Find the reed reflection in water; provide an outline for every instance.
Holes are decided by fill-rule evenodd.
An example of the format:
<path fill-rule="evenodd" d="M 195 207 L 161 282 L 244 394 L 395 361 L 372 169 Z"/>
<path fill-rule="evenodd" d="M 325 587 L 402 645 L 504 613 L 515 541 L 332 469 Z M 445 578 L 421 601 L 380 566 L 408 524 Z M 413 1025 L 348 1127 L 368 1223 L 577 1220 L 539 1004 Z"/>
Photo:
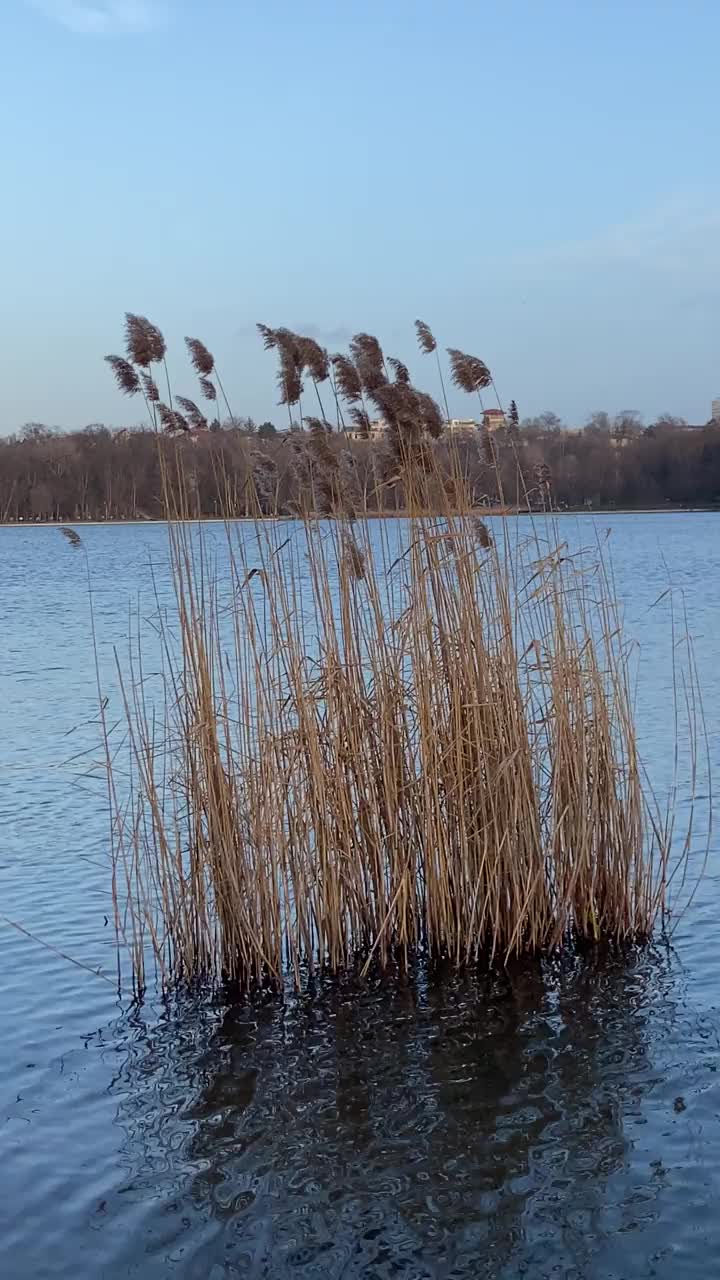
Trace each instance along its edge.
<path fill-rule="evenodd" d="M 182 1198 L 187 1248 L 181 1275 L 222 1274 L 253 1276 L 447 1277 L 585 1274 L 601 1258 L 620 1258 L 629 1232 L 645 1236 L 660 1213 L 662 1161 L 635 1161 L 635 1128 L 654 1123 L 653 1095 L 663 1076 L 650 1048 L 670 1030 L 674 1007 L 665 960 L 655 953 L 564 962 L 558 966 L 520 964 L 505 977 L 427 985 L 421 977 L 401 990 L 344 991 L 337 986 L 285 1004 L 242 1005 L 215 1012 L 186 998 L 175 1002 L 154 1032 L 136 1023 L 126 1059 L 114 1085 L 133 1194 Z"/>

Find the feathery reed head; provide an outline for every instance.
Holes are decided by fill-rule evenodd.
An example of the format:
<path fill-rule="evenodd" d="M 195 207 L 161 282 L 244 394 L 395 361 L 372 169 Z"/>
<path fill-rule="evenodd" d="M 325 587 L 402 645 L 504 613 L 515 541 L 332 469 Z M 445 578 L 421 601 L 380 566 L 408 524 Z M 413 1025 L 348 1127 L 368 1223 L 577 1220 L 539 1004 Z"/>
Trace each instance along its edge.
<path fill-rule="evenodd" d="M 67 540 L 73 548 L 79 548 L 82 544 L 82 540 L 77 531 L 70 527 L 66 526 L 61 526 L 59 531 Z"/>
<path fill-rule="evenodd" d="M 217 392 L 214 384 L 208 377 L 199 377 L 199 383 L 203 396 L 209 401 L 216 401 L 217 397 Z"/>
<path fill-rule="evenodd" d="M 292 356 L 299 370 L 302 371 L 302 362 L 301 339 L 292 331 L 286 327 L 282 326 L 274 330 L 274 346 L 287 350 Z"/>
<path fill-rule="evenodd" d="M 422 428 L 431 438 L 436 439 L 441 436 L 444 425 L 444 420 L 439 407 L 433 397 L 424 392 L 415 391 Z"/>
<path fill-rule="evenodd" d="M 290 405 L 299 403 L 303 388 L 298 360 L 297 349 L 289 343 L 278 343 L 279 353 L 279 368 L 277 376 L 277 380 L 280 391 L 280 403 Z"/>
<path fill-rule="evenodd" d="M 261 323 L 257 323 L 256 327 L 262 338 L 264 347 L 267 350 L 274 349 L 277 344 L 277 340 L 276 331 L 270 327 Z"/>
<path fill-rule="evenodd" d="M 351 339 L 349 344 L 352 357 L 356 360 L 365 360 L 381 368 L 384 360 L 382 349 L 378 339 L 373 335 L 362 332 L 357 334 Z"/>
<path fill-rule="evenodd" d="M 452 380 L 458 388 L 469 393 L 478 392 L 491 384 L 492 378 L 489 370 L 481 359 L 452 348 L 447 348 L 450 359 Z"/>
<path fill-rule="evenodd" d="M 196 430 L 208 430 L 208 421 L 195 402 L 188 398 L 180 396 L 176 396 L 177 402 L 184 412 L 192 428 Z"/>
<path fill-rule="evenodd" d="M 372 390 L 369 394 L 371 399 L 387 423 L 393 435 L 403 439 L 405 444 L 418 437 L 422 429 L 415 390 L 407 384 L 385 382 Z"/>
<path fill-rule="evenodd" d="M 154 362 L 162 362 L 166 352 L 166 342 L 159 328 L 145 317 L 131 313 L 126 313 L 125 320 L 125 328 L 126 346 L 128 357 L 133 363 L 145 368 Z"/>
<path fill-rule="evenodd" d="M 149 372 L 142 370 L 140 374 L 140 378 L 144 394 L 149 403 L 157 403 L 160 397 L 158 388 L 154 380 Z"/>
<path fill-rule="evenodd" d="M 330 361 L 327 351 L 314 339 L 310 337 L 299 336 L 297 339 L 302 365 L 309 373 L 312 379 L 317 383 L 325 381 L 329 375 Z"/>
<path fill-rule="evenodd" d="M 392 435 L 402 442 L 404 447 L 419 448 L 422 438 L 428 436 L 436 440 L 443 432 L 443 419 L 440 410 L 433 398 L 426 393 L 419 391 L 409 383 L 397 382 L 383 384 L 371 393 L 371 398 L 387 422 Z"/>
<path fill-rule="evenodd" d="M 128 395 L 137 394 L 140 390 L 140 383 L 137 372 L 129 361 L 122 357 L 115 355 L 108 355 L 104 359 L 110 366 L 121 391 Z"/>
<path fill-rule="evenodd" d="M 334 354 L 331 359 L 334 370 L 337 389 L 344 399 L 350 403 L 357 402 L 362 396 L 362 387 L 359 374 L 351 359 L 343 354 Z"/>
<path fill-rule="evenodd" d="M 190 429 L 189 423 L 183 415 L 177 411 L 171 409 L 162 402 L 158 402 L 157 409 L 163 429 L 168 435 L 172 435 L 180 433 L 187 433 Z"/>
<path fill-rule="evenodd" d="M 379 342 L 375 336 L 364 333 L 359 333 L 352 338 L 349 345 L 351 353 L 363 390 L 369 394 L 387 382 L 387 375 L 385 371 L 383 353 Z"/>
<path fill-rule="evenodd" d="M 415 320 L 415 326 L 419 348 L 425 353 L 430 354 L 437 350 L 437 343 L 428 325 L 424 322 L 420 320 Z"/>
<path fill-rule="evenodd" d="M 393 370 L 395 382 L 399 383 L 410 384 L 410 375 L 407 366 L 400 360 L 393 357 L 388 357 L 388 363 Z"/>
<path fill-rule="evenodd" d="M 265 349 L 277 349 L 279 353 L 279 367 L 277 380 L 280 391 L 280 403 L 290 405 L 298 404 L 302 394 L 302 373 L 304 365 L 301 339 L 286 327 L 274 329 L 258 323 L 257 328 L 263 338 Z"/>
<path fill-rule="evenodd" d="M 190 337 L 185 337 L 185 341 L 193 367 L 199 376 L 204 377 L 211 375 L 214 369 L 214 358 L 207 348 L 200 340 Z"/>

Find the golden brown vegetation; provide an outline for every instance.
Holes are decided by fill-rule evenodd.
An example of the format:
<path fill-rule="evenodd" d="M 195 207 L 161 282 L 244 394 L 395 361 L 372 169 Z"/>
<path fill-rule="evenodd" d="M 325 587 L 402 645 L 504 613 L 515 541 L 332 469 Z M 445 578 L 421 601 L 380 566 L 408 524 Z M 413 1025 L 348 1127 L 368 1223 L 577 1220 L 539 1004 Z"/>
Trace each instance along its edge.
<path fill-rule="evenodd" d="M 646 939 L 663 908 L 671 874 L 671 826 L 644 796 L 633 720 L 629 657 L 601 553 L 573 555 L 500 519 L 491 531 L 473 508 L 460 466 L 439 478 L 433 455 L 434 404 L 406 380 L 404 366 L 386 363 L 376 340 L 359 334 L 348 356 L 326 361 L 285 330 L 266 330 L 265 342 L 278 350 L 281 396 L 295 397 L 307 369 L 316 385 L 335 374 L 334 388 L 352 402 L 380 402 L 392 430 L 384 465 L 387 484 L 401 484 L 410 518 L 393 525 L 366 521 L 362 498 L 327 441 L 324 411 L 296 446 L 310 501 L 295 525 L 259 519 L 273 511 L 275 476 L 271 460 L 259 452 L 242 500 L 259 518 L 252 525 L 232 523 L 236 496 L 218 473 L 218 490 L 227 519 L 222 574 L 213 569 L 202 529 L 191 525 L 193 492 L 181 453 L 161 455 L 177 616 L 162 621 L 165 707 L 151 706 L 139 656 L 123 680 L 134 778 L 128 799 L 117 803 L 116 893 L 118 922 L 132 952 L 136 981 L 142 987 L 149 953 L 166 980 L 224 976 L 245 986 L 318 972 L 385 970 L 420 954 L 460 966 L 557 948 L 569 941 Z M 453 351 L 453 373 L 473 393 L 491 380 L 483 362 Z M 443 518 L 427 517 L 429 489 L 447 494 Z"/>

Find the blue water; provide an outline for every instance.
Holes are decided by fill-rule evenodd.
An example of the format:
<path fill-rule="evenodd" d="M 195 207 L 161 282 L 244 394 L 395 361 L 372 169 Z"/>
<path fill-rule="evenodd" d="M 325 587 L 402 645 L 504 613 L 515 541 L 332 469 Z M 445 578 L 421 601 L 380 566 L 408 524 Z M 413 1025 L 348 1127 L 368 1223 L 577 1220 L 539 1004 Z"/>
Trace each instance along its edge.
<path fill-rule="evenodd" d="M 84 550 L 76 552 L 52 528 L 0 528 L 0 577 L 3 625 L 0 658 L 0 946 L 0 1244 L 3 1276 L 16 1277 L 330 1277 L 647 1277 L 711 1276 L 720 1264 L 720 944 L 717 837 L 702 886 L 673 934 L 673 944 L 620 957 L 518 967 L 506 975 L 428 985 L 421 976 L 401 989 L 352 992 L 332 987 L 302 996 L 242 1006 L 187 995 L 162 1000 L 154 992 L 136 1009 L 127 983 L 119 990 L 110 893 L 108 809 L 103 777 L 88 576 L 92 587 L 97 656 L 119 777 L 127 764 L 114 654 L 127 663 L 129 635 L 139 619 L 150 655 L 156 609 L 171 606 L 164 527 L 150 524 L 82 528 Z M 673 776 L 674 728 L 668 599 L 652 607 L 672 581 L 676 616 L 687 606 L 716 780 L 720 773 L 720 516 L 701 513 L 615 516 L 598 522 L 612 527 L 613 564 L 628 631 L 639 643 L 638 717 L 649 778 L 663 795 Z M 596 536 L 589 518 L 561 517 L 561 533 L 575 546 Z M 687 756 L 680 760 L 679 823 L 687 818 L 690 788 Z M 707 815 L 707 783 L 699 779 L 698 847 Z M 221 549 L 222 530 L 207 531 Z"/>

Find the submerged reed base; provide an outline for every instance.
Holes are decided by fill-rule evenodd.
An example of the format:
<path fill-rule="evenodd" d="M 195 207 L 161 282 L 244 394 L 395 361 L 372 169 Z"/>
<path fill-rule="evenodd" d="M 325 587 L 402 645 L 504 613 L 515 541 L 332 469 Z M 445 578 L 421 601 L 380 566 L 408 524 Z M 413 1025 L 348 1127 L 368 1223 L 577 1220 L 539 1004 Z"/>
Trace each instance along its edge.
<path fill-rule="evenodd" d="M 395 523 L 364 520 L 361 501 L 317 425 L 304 444 L 308 500 L 296 523 L 268 521 L 274 481 L 260 455 L 251 487 L 256 524 L 225 523 L 225 542 L 185 520 L 193 512 L 189 451 L 177 450 L 177 472 L 166 486 L 171 564 L 177 609 L 158 613 L 163 664 L 161 708 L 152 699 L 139 651 L 123 679 L 132 783 L 120 799 L 120 777 L 113 773 L 116 920 L 142 989 L 150 959 L 166 983 L 205 977 L 251 987 L 327 973 L 386 971 L 420 956 L 458 968 L 554 950 L 569 942 L 647 940 L 665 907 L 671 879 L 687 867 L 689 840 L 677 842 L 671 818 L 643 788 L 633 717 L 630 660 L 601 547 L 573 556 L 548 533 L 511 519 L 479 520 L 461 473 L 439 476 L 420 416 L 401 418 L 413 388 L 399 380 L 382 390 L 394 429 L 392 482 L 410 511 L 444 510 Z M 371 358 L 370 383 L 380 375 L 369 339 L 342 374 L 353 393 L 351 374 Z M 479 361 L 462 369 L 470 381 L 490 376 Z M 696 742 L 695 700 L 688 696 L 688 733 Z"/>

